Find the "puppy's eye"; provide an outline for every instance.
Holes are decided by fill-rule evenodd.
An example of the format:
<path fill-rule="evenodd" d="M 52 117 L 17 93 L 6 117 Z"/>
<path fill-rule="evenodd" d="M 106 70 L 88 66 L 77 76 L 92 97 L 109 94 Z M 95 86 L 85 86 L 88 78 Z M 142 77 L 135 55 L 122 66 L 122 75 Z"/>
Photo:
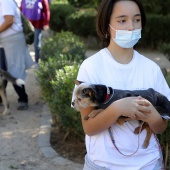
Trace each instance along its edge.
<path fill-rule="evenodd" d="M 77 98 L 79 102 L 80 100 L 81 102 L 81 98 Z"/>

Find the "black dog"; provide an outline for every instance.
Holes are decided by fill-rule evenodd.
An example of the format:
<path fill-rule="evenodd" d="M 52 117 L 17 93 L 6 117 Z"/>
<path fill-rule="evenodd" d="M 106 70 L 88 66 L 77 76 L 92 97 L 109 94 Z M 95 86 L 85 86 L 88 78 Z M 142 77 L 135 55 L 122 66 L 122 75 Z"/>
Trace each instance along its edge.
<path fill-rule="evenodd" d="M 0 70 L 0 94 L 5 108 L 3 113 L 1 114 L 4 115 L 8 114 L 10 113 L 8 100 L 7 99 L 5 88 L 5 80 L 9 81 L 13 84 L 15 84 L 19 86 L 23 85 L 25 84 L 23 80 L 22 79 L 18 79 L 12 76 L 12 75 L 5 71 L 1 69 Z"/>
<path fill-rule="evenodd" d="M 165 96 L 151 88 L 150 88 L 146 90 L 136 90 L 132 91 L 128 90 L 124 90 L 114 89 L 101 84 L 96 84 L 80 83 L 82 84 L 78 85 L 77 89 L 75 89 L 75 93 L 74 93 L 76 97 L 72 104 L 76 108 L 74 109 L 79 110 L 79 107 L 95 106 L 95 107 L 103 109 L 107 108 L 111 103 L 122 98 L 129 97 L 135 97 L 140 96 L 148 100 L 157 110 L 161 115 L 163 117 L 167 119 L 170 119 L 170 102 Z M 78 98 L 78 101 L 76 101 L 76 98 Z"/>
<path fill-rule="evenodd" d="M 146 90 L 136 90 L 132 91 L 128 90 L 124 90 L 114 89 L 110 87 L 108 87 L 104 85 L 98 84 L 94 84 L 82 83 L 78 81 L 76 81 L 77 87 L 74 92 L 75 99 L 72 103 L 73 107 L 79 112 L 81 108 L 85 108 L 91 106 L 95 107 L 97 109 L 104 109 L 108 107 L 111 103 L 122 98 L 136 96 L 140 96 L 146 99 L 152 103 L 152 104 L 157 110 L 161 115 L 163 117 L 170 120 L 170 101 L 163 95 L 151 88 L 150 88 Z M 147 135 L 143 144 L 143 148 L 147 148 L 148 144 L 149 146 L 149 141 L 152 134 L 152 132 L 147 123 L 144 123 L 141 130 L 140 126 L 135 129 L 134 133 L 138 134 L 139 133 L 144 129 L 146 129 L 147 133 Z M 102 110 L 96 110 L 84 117 L 84 120 L 88 120 L 91 117 L 95 117 Z M 121 116 L 117 121 L 118 125 L 122 125 L 125 121 L 131 120 L 133 119 Z"/>

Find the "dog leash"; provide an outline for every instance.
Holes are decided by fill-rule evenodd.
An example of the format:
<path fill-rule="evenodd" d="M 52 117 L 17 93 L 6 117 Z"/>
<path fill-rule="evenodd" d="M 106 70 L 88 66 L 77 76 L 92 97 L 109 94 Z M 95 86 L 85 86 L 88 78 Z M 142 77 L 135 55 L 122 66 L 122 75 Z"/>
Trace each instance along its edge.
<path fill-rule="evenodd" d="M 137 152 L 139 148 L 139 142 L 140 140 L 139 139 L 142 127 L 144 123 L 143 121 L 142 124 L 138 127 L 140 127 L 138 137 L 138 145 L 136 150 L 131 154 L 127 155 L 122 153 L 117 146 L 115 141 L 111 127 L 108 128 L 109 134 L 112 142 L 114 146 L 119 153 L 124 156 L 133 156 L 136 152 L 137 154 Z"/>
<path fill-rule="evenodd" d="M 165 170 L 165 165 L 164 164 L 162 152 L 162 148 L 156 135 L 155 133 L 154 136 L 158 146 L 160 158 L 162 167 L 161 166 L 161 170 Z"/>

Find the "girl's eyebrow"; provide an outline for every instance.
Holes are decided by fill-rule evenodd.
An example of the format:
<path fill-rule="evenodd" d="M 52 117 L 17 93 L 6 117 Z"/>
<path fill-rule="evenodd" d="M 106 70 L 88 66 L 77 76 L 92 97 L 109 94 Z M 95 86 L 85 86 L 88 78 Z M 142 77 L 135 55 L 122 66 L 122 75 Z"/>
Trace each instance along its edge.
<path fill-rule="evenodd" d="M 122 15 L 115 17 L 116 18 L 124 18 L 129 16 L 126 15 Z M 141 14 L 138 14 L 134 15 L 134 17 L 140 16 L 141 18 Z"/>
<path fill-rule="evenodd" d="M 116 17 L 114 18 L 123 18 L 128 16 L 125 15 L 121 15 Z"/>
<path fill-rule="evenodd" d="M 141 14 L 136 14 L 135 17 L 138 16 L 142 17 L 141 16 Z"/>

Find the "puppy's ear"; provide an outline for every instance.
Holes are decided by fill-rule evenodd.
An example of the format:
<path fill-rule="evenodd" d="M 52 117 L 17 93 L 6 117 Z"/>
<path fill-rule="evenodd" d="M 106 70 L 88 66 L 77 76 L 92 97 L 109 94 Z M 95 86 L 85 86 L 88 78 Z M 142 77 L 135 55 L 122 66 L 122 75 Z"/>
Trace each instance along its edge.
<path fill-rule="evenodd" d="M 92 88 L 84 88 L 83 91 L 84 95 L 91 97 L 90 98 L 94 96 L 94 92 Z"/>
<path fill-rule="evenodd" d="M 84 82 L 77 80 L 75 80 L 75 84 L 78 85 L 79 85 Z"/>
<path fill-rule="evenodd" d="M 75 84 L 78 85 L 80 84 L 78 80 L 75 80 Z"/>

